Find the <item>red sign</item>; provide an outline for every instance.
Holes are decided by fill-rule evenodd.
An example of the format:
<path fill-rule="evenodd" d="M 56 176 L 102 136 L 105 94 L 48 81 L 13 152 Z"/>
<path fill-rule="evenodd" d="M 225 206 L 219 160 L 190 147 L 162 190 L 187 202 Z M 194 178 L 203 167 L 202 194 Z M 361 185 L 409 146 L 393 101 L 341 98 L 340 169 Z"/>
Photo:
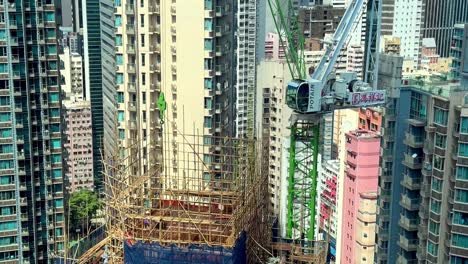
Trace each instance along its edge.
<path fill-rule="evenodd" d="M 385 91 L 380 90 L 378 91 L 361 92 L 353 93 L 351 95 L 351 105 L 356 106 L 363 106 L 374 105 L 383 104 L 385 101 Z"/>

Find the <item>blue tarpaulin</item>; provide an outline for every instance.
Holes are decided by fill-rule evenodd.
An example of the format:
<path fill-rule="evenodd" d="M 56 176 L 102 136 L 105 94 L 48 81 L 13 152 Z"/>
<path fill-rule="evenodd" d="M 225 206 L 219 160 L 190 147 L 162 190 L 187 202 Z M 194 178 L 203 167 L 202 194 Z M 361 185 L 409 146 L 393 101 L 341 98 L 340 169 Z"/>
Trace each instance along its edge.
<path fill-rule="evenodd" d="M 232 248 L 226 248 L 219 246 L 209 246 L 205 245 L 201 246 L 195 245 L 191 245 L 187 247 L 180 247 L 175 245 L 165 246 L 161 245 L 158 243 L 147 243 L 137 242 L 132 245 L 125 241 L 124 246 L 124 263 L 127 264 L 242 264 L 246 263 L 246 235 L 244 231 L 236 242 L 235 246 Z"/>

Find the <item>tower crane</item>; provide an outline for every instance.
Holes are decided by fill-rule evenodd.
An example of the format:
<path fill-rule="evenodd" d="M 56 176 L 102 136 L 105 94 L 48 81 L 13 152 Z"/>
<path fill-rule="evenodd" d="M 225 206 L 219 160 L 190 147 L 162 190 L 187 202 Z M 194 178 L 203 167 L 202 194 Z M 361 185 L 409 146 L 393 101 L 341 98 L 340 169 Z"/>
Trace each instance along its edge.
<path fill-rule="evenodd" d="M 314 226 L 315 228 L 318 164 L 320 120 L 324 114 L 337 110 L 379 105 L 385 103 L 385 91 L 375 89 L 376 79 L 374 75 L 373 88 L 367 83 L 357 79 L 356 73 L 350 72 L 345 72 L 338 75 L 333 74 L 335 63 L 343 47 L 347 45 L 353 26 L 358 20 L 364 9 L 369 3 L 376 8 L 377 22 L 377 30 L 372 28 L 378 50 L 381 4 L 379 0 L 353 0 L 345 12 L 332 38 L 324 41 L 325 47 L 325 53 L 312 73 L 307 73 L 304 57 L 304 38 L 299 25 L 292 0 L 267 0 L 279 36 L 281 45 L 286 49 L 286 61 L 293 80 L 288 83 L 286 89 L 286 105 L 294 111 L 290 119 L 290 137 L 287 200 L 287 215 L 286 238 L 291 239 L 303 238 L 311 242 L 315 240 Z M 378 60 L 371 63 L 378 63 Z"/>

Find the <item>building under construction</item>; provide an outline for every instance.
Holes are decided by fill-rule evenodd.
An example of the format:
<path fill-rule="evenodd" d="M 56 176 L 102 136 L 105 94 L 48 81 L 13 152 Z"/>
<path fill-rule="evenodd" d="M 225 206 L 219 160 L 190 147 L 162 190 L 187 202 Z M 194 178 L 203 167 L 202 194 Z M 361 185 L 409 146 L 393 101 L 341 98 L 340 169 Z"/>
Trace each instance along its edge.
<path fill-rule="evenodd" d="M 206 137 L 195 135 L 182 135 L 182 142 L 176 142 L 180 151 L 177 163 L 164 151 L 165 145 L 174 143 L 164 141 L 148 143 L 146 147 L 153 151 L 149 158 L 155 168 L 146 174 L 133 174 L 129 171 L 132 166 L 121 166 L 139 161 L 137 152 L 130 149 L 123 156 L 121 151 L 114 156 L 106 158 L 105 169 L 107 224 L 108 239 L 107 252 L 109 263 L 261 263 L 269 259 L 275 263 L 324 263 L 326 252 L 326 245 L 321 243 L 319 247 L 299 241 L 289 241 L 274 237 L 271 231 L 273 222 L 269 216 L 269 207 L 267 174 L 262 172 L 268 165 L 268 159 L 262 159 L 262 151 L 269 151 L 266 146 L 242 139 Z"/>

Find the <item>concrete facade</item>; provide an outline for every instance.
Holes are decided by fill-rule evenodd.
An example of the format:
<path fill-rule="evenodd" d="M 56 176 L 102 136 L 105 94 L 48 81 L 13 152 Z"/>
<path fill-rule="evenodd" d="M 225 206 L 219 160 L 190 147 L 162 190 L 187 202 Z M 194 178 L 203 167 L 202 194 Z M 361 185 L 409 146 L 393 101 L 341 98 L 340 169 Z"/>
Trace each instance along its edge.
<path fill-rule="evenodd" d="M 79 101 L 69 100 L 63 102 L 65 115 L 64 116 L 64 130 L 63 132 L 65 141 L 64 146 L 64 162 L 65 178 L 67 182 L 67 188 L 70 193 L 83 189 L 94 190 L 92 143 L 92 141 L 91 107 L 89 101 Z"/>
<path fill-rule="evenodd" d="M 356 254 L 356 244 L 363 235 L 365 239 L 372 234 L 360 233 L 364 230 L 359 226 L 361 222 L 358 217 L 361 204 L 360 196 L 367 192 L 376 192 L 378 187 L 377 183 L 378 179 L 380 146 L 380 136 L 374 132 L 363 130 L 356 130 L 346 134 L 346 165 L 343 189 L 343 202 L 342 215 L 341 250 L 338 254 L 341 254 L 341 263 L 356 263 L 356 259 L 363 257 Z M 359 263 L 368 263 L 363 258 Z M 365 221 L 371 221 L 367 219 Z"/>

